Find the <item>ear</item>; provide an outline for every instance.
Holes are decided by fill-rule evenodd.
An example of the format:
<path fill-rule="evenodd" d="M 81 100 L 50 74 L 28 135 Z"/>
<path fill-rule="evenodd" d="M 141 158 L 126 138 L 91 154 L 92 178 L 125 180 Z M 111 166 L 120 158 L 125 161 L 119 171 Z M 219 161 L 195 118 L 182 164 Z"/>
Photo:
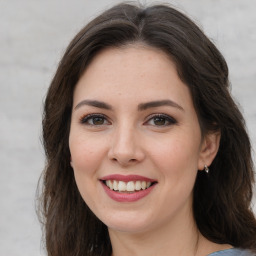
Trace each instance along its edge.
<path fill-rule="evenodd" d="M 202 142 L 201 147 L 200 154 L 198 162 L 198 169 L 200 170 L 204 170 L 205 165 L 210 166 L 212 162 L 217 154 L 219 147 L 221 135 L 220 132 L 213 132 L 215 133 L 210 133 L 206 134 Z"/>

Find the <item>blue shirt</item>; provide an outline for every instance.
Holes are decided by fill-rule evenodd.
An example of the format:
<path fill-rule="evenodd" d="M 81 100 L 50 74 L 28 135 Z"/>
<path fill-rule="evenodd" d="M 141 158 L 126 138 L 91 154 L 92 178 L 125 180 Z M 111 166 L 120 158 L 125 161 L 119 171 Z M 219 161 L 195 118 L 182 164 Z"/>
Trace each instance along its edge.
<path fill-rule="evenodd" d="M 229 249 L 228 249 L 215 252 L 208 255 L 209 256 L 256 256 L 256 254 L 248 250 L 233 248 Z"/>

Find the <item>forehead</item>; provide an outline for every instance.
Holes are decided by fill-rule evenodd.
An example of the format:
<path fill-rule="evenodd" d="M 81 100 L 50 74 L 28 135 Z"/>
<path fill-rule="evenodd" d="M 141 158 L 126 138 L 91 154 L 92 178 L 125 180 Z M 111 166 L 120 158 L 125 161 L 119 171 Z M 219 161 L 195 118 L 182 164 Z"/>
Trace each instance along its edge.
<path fill-rule="evenodd" d="M 176 66 L 171 57 L 161 50 L 153 47 L 137 43 L 138 44 L 129 44 L 124 46 L 118 47 L 110 47 L 102 50 L 96 54 L 86 69 L 84 73 L 92 72 L 92 70 L 96 68 L 100 69 L 105 72 L 111 70 L 112 65 L 118 64 L 119 68 L 118 70 L 119 72 L 123 69 L 126 73 L 131 72 L 135 74 L 135 69 L 138 73 L 144 71 L 144 73 L 154 68 L 159 70 L 160 68 L 164 66 L 174 70 L 176 70 Z M 140 67 L 136 69 L 135 67 Z"/>
<path fill-rule="evenodd" d="M 179 101 L 190 102 L 191 98 L 188 87 L 181 81 L 177 73 L 175 64 L 167 54 L 160 50 L 155 48 L 139 45 L 134 45 L 118 48 L 112 48 L 104 49 L 95 56 L 79 80 L 76 86 L 74 96 L 74 100 L 80 100 L 84 97 L 94 98 L 95 97 L 105 99 L 110 96 L 114 97 L 123 98 L 124 101 L 131 96 L 139 101 L 146 101 L 170 97 Z"/>

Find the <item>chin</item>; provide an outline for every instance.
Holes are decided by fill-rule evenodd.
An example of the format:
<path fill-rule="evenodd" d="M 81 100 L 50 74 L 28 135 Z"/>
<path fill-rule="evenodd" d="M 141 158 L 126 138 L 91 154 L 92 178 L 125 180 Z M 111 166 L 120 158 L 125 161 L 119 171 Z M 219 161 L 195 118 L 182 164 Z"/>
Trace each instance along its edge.
<path fill-rule="evenodd" d="M 115 215 L 113 217 L 109 219 L 104 218 L 102 219 L 103 223 L 109 228 L 107 229 L 120 232 L 133 233 L 139 233 L 147 231 L 151 222 L 144 217 L 145 218 L 138 218 L 138 216 L 137 215 L 133 216 L 136 218 L 132 218 L 132 216 L 123 216 L 123 215 L 119 217 Z"/>
<path fill-rule="evenodd" d="M 126 233 L 135 234 L 143 233 L 148 231 L 148 227 L 144 225 L 131 225 L 126 223 L 125 225 L 123 222 L 123 224 L 107 226 L 109 230 L 120 232 Z"/>

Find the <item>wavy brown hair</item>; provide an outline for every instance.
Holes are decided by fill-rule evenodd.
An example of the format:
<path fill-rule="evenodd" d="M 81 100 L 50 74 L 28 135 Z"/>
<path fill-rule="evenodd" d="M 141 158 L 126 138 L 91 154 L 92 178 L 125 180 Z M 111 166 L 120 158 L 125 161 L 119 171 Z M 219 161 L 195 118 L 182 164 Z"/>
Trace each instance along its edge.
<path fill-rule="evenodd" d="M 111 255 L 112 250 L 107 228 L 90 210 L 81 197 L 76 185 L 72 168 L 70 166 L 70 153 L 68 144 L 73 95 L 74 89 L 79 79 L 94 56 L 100 51 L 108 47 L 120 47 L 130 44 L 139 43 L 162 50 L 171 58 L 176 65 L 180 79 L 187 85 L 190 90 L 195 108 L 199 119 L 202 134 L 217 130 L 221 132 L 221 139 L 218 153 L 211 166 L 209 175 L 203 172 L 199 172 L 195 183 L 193 211 L 198 228 L 203 235 L 210 240 L 217 243 L 228 243 L 235 247 L 248 248 L 256 251 L 256 221 L 251 208 L 252 188 L 254 177 L 250 141 L 247 134 L 243 117 L 230 95 L 229 89 L 228 68 L 224 58 L 214 45 L 205 35 L 198 26 L 182 13 L 167 5 L 157 5 L 146 7 L 124 3 L 109 9 L 93 20 L 80 31 L 70 43 L 61 61 L 49 88 L 45 102 L 43 121 L 43 141 L 46 157 L 46 164 L 42 179 L 42 188 L 39 207 L 40 216 L 44 226 L 46 247 L 49 256 L 89 256 Z"/>

